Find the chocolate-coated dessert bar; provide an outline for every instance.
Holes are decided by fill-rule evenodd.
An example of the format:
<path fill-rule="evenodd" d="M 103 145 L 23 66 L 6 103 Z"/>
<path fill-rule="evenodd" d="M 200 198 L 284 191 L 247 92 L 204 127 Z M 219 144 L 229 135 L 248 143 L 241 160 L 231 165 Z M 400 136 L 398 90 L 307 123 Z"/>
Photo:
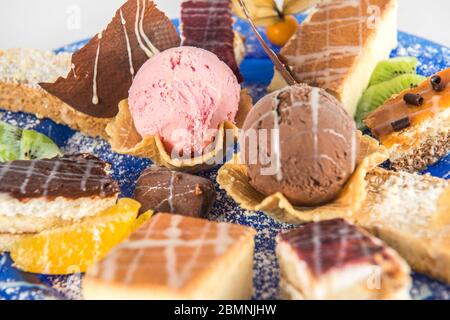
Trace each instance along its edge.
<path fill-rule="evenodd" d="M 115 204 L 119 191 L 118 185 L 108 174 L 109 165 L 94 156 L 88 155 L 75 155 L 41 160 L 14 161 L 0 164 L 0 240 L 3 236 L 10 239 L 14 236 L 37 233 L 73 222 L 94 215 Z M 0 250 L 6 250 L 6 240 Z"/>
<path fill-rule="evenodd" d="M 281 296 L 285 299 L 409 299 L 409 290 L 411 283 L 408 266 L 397 253 L 363 230 L 341 219 L 326 221 L 309 223 L 291 231 L 281 234 L 277 238 L 277 253 L 281 270 Z"/>

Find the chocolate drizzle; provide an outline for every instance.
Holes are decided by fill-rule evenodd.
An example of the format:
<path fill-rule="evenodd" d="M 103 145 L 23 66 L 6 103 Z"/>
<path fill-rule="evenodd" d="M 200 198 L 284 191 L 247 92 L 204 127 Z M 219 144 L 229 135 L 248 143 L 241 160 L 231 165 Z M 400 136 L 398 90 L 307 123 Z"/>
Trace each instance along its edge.
<path fill-rule="evenodd" d="M 313 274 L 317 277 L 322 275 L 334 269 L 342 268 L 349 265 L 369 263 L 376 264 L 374 255 L 383 254 L 386 248 L 383 244 L 363 232 L 355 226 L 342 219 L 336 219 L 327 221 L 309 223 L 289 232 L 280 235 L 278 241 L 288 243 L 302 261 L 306 263 Z"/>
<path fill-rule="evenodd" d="M 128 97 L 128 91 L 132 83 L 135 74 L 146 61 L 160 51 L 173 47 L 179 46 L 180 40 L 175 28 L 168 18 L 162 12 L 158 10 L 153 2 L 148 0 L 128 0 L 116 13 L 114 18 L 104 30 L 96 35 L 88 44 L 72 55 L 72 67 L 66 78 L 61 77 L 54 83 L 39 83 L 42 88 L 60 99 L 78 111 L 88 115 L 100 118 L 112 118 L 118 113 L 118 102 Z"/>
<path fill-rule="evenodd" d="M 252 19 L 244 0 L 239 0 L 239 2 L 247 19 L 253 30 L 258 40 L 261 44 L 264 50 L 274 64 L 276 69 L 290 86 L 297 84 L 298 82 L 290 68 L 284 63 L 282 61 L 278 55 L 270 48 L 259 32 L 253 20 Z"/>
<path fill-rule="evenodd" d="M 55 198 L 60 196 L 71 199 L 94 196 L 103 197 L 113 196 L 119 192 L 118 184 L 105 172 L 109 169 L 109 165 L 92 155 L 82 154 L 80 155 L 66 156 L 52 159 L 24 161 L 16 161 L 5 163 L 0 163 L 0 193 L 6 193 L 15 198 L 21 200 L 44 197 L 50 199 Z"/>

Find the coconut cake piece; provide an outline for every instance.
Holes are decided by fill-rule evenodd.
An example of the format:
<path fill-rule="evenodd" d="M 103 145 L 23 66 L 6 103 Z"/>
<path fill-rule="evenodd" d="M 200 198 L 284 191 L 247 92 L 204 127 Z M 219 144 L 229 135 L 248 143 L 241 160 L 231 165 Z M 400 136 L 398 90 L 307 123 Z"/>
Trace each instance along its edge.
<path fill-rule="evenodd" d="M 368 184 L 368 195 L 362 210 L 356 217 L 355 222 L 383 240 L 397 251 L 409 264 L 415 270 L 446 282 L 450 284 L 450 185 L 448 181 L 426 175 L 421 175 L 402 172 L 387 171 L 382 169 L 376 169 L 367 176 L 366 180 Z"/>
<path fill-rule="evenodd" d="M 408 265 L 396 252 L 385 245 L 382 241 L 377 239 L 362 229 L 342 219 L 330 220 L 305 224 L 296 229 L 280 234 L 277 238 L 277 254 L 280 265 L 281 275 L 280 279 L 281 298 L 293 300 L 304 299 L 310 300 L 337 299 L 410 299 L 409 292 L 411 285 Z"/>
<path fill-rule="evenodd" d="M 282 48 L 281 53 L 292 70 L 298 81 L 324 88 L 337 97 L 350 115 L 354 115 L 359 99 L 369 83 L 371 75 L 379 61 L 389 58 L 390 53 L 397 45 L 397 0 L 333 0 L 318 4 L 306 21 L 300 25 L 296 33 L 286 45 Z M 287 85 L 276 71 L 275 75 L 269 90 L 273 91 Z"/>
<path fill-rule="evenodd" d="M 145 223 L 125 242 L 117 247 L 104 259 L 88 271 L 83 281 L 83 293 L 85 299 L 138 299 L 142 300 L 181 299 L 251 299 L 252 293 L 253 259 L 255 231 L 250 228 L 233 224 L 210 222 L 206 220 L 172 214 L 160 213 Z"/>
<path fill-rule="evenodd" d="M 25 112 L 33 114 L 40 118 L 49 118 L 58 123 L 67 125 L 73 129 L 81 131 L 91 136 L 95 136 L 106 137 L 105 128 L 109 120 L 92 118 L 88 116 L 78 112 L 70 106 L 41 88 L 38 83 L 45 82 L 52 82 L 62 76 L 65 76 L 71 69 L 71 54 L 67 53 L 54 54 L 53 52 L 34 49 L 10 49 L 5 51 L 0 50 L 0 107 L 15 112 Z"/>
<path fill-rule="evenodd" d="M 94 215 L 116 204 L 119 188 L 117 184 L 108 174 L 109 165 L 93 156 L 85 154 L 41 160 L 19 160 L 0 164 L 0 247 L 1 251 L 7 251 L 13 240 L 29 234 L 33 234 L 69 224 Z"/>
<path fill-rule="evenodd" d="M 432 76 L 417 87 L 406 90 L 388 100 L 385 104 L 367 116 L 364 122 L 390 153 L 390 164 L 393 169 L 410 172 L 420 171 L 435 163 L 450 152 L 450 67 Z"/>

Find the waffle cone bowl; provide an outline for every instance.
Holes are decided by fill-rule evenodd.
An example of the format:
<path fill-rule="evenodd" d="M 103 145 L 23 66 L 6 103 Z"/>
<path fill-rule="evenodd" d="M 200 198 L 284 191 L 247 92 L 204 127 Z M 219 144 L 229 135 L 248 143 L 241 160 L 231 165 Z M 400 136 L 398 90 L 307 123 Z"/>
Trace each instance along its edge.
<path fill-rule="evenodd" d="M 224 165 L 219 171 L 217 179 L 220 186 L 244 209 L 254 211 L 262 211 L 273 218 L 282 222 L 297 224 L 310 221 L 324 220 L 342 217 L 349 219 L 356 213 L 357 213 L 365 200 L 367 195 L 367 183 L 365 179 L 367 173 L 388 159 L 388 155 L 384 147 L 380 146 L 378 142 L 370 137 L 361 135 L 360 139 L 361 143 L 358 165 L 352 176 L 342 190 L 337 199 L 330 203 L 316 207 L 297 207 L 292 205 L 280 192 L 267 197 L 256 190 L 250 185 L 247 173 L 247 166 L 241 163 L 239 155 L 237 155 L 229 162 Z"/>
<path fill-rule="evenodd" d="M 106 127 L 109 142 L 114 152 L 130 155 L 137 157 L 151 159 L 156 165 L 165 167 L 172 170 L 188 172 L 198 172 L 209 169 L 222 161 L 226 147 L 226 130 L 232 130 L 234 141 L 238 136 L 238 130 L 242 125 L 248 113 L 252 106 L 252 100 L 247 91 L 242 89 L 239 108 L 236 118 L 236 125 L 228 121 L 221 122 L 215 141 L 207 149 L 203 155 L 188 159 L 172 158 L 159 136 L 148 136 L 142 137 L 137 131 L 135 127 L 129 110 L 128 101 L 124 100 L 119 103 L 119 112 L 112 122 Z"/>

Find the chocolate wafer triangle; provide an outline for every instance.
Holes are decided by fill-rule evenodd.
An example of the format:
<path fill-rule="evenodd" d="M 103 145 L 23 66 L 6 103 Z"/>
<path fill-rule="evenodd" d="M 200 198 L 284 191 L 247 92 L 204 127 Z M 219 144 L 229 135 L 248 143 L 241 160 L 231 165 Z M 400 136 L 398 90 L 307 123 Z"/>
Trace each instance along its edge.
<path fill-rule="evenodd" d="M 41 83 L 40 86 L 78 111 L 91 116 L 101 118 L 112 118 L 118 113 L 118 103 L 122 100 L 127 98 L 129 89 L 135 75 L 145 61 L 160 51 L 180 45 L 180 39 L 174 26 L 162 11 L 157 9 L 153 1 L 145 0 L 128 0 L 116 13 L 113 19 L 104 30 L 99 33 L 84 47 L 72 55 L 72 68 L 66 78 L 61 77 L 54 83 Z"/>

